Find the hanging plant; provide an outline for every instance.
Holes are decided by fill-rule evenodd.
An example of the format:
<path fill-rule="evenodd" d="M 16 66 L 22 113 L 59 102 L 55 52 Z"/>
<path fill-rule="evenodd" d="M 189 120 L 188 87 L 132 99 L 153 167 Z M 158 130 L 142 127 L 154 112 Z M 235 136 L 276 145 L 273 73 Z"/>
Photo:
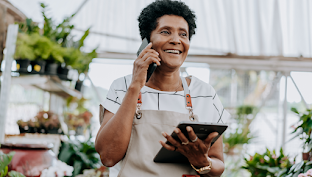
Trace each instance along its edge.
<path fill-rule="evenodd" d="M 312 149 L 312 138 L 311 140 L 312 132 L 312 109 L 307 109 L 305 112 L 301 113 L 295 108 L 291 108 L 291 111 L 298 115 L 299 116 L 299 120 L 297 124 L 293 126 L 296 129 L 291 133 L 296 135 L 291 139 L 291 140 L 297 137 L 304 141 L 303 146 L 302 144 L 303 151 L 310 152 Z"/>

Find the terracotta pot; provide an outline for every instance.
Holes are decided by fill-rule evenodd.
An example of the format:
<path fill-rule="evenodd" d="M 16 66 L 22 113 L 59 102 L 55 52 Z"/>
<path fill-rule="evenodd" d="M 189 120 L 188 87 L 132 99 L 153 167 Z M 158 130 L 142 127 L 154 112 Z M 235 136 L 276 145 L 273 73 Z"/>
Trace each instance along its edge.
<path fill-rule="evenodd" d="M 2 143 L 0 150 L 4 152 L 4 153 L 8 153 L 12 151 L 16 151 L 9 166 L 9 170 L 14 170 L 23 174 L 27 177 L 39 177 L 41 173 L 44 169 L 48 168 L 57 162 L 57 159 L 53 152 L 50 149 L 52 148 L 45 145 L 29 144 L 8 144 L 4 143 L 3 145 Z"/>
<path fill-rule="evenodd" d="M 311 152 L 306 152 L 304 153 L 303 151 L 302 155 L 302 159 L 305 160 L 310 160 L 311 158 Z"/>

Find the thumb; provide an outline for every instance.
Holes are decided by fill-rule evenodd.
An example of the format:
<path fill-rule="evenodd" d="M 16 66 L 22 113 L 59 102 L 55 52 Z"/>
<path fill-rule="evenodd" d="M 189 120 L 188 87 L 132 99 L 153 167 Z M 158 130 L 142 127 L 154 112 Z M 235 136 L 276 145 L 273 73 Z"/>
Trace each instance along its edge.
<path fill-rule="evenodd" d="M 205 144 L 210 146 L 212 142 L 214 139 L 215 138 L 220 135 L 217 133 L 219 132 L 214 132 L 210 133 L 208 137 L 204 140 Z"/>

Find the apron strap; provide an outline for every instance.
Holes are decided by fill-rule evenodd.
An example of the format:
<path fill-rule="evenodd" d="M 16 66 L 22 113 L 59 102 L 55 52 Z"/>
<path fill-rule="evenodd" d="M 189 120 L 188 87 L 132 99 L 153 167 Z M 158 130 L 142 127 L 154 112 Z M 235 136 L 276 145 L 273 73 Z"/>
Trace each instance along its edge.
<path fill-rule="evenodd" d="M 185 78 L 183 77 L 181 77 L 183 89 L 184 89 L 185 100 L 186 104 L 186 108 L 192 108 L 192 105 L 190 93 L 188 86 L 188 85 Z"/>
<path fill-rule="evenodd" d="M 189 110 L 189 118 L 191 121 L 195 121 L 196 120 L 195 116 L 193 112 L 192 104 L 191 100 L 190 91 L 189 89 L 185 78 L 181 76 L 182 83 L 185 95 L 185 101 L 186 109 Z"/>

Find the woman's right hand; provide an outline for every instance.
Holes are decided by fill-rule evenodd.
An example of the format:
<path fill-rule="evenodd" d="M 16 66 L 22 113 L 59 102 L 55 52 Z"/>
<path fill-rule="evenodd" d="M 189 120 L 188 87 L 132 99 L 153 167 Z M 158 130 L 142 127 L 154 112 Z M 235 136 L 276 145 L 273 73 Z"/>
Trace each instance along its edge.
<path fill-rule="evenodd" d="M 150 42 L 142 51 L 139 55 L 137 59 L 134 61 L 133 68 L 132 80 L 131 85 L 138 87 L 139 87 L 140 90 L 145 84 L 146 83 L 147 71 L 150 64 L 155 63 L 156 63 L 159 67 L 161 59 L 159 57 L 159 53 L 152 49 L 152 43 Z"/>

